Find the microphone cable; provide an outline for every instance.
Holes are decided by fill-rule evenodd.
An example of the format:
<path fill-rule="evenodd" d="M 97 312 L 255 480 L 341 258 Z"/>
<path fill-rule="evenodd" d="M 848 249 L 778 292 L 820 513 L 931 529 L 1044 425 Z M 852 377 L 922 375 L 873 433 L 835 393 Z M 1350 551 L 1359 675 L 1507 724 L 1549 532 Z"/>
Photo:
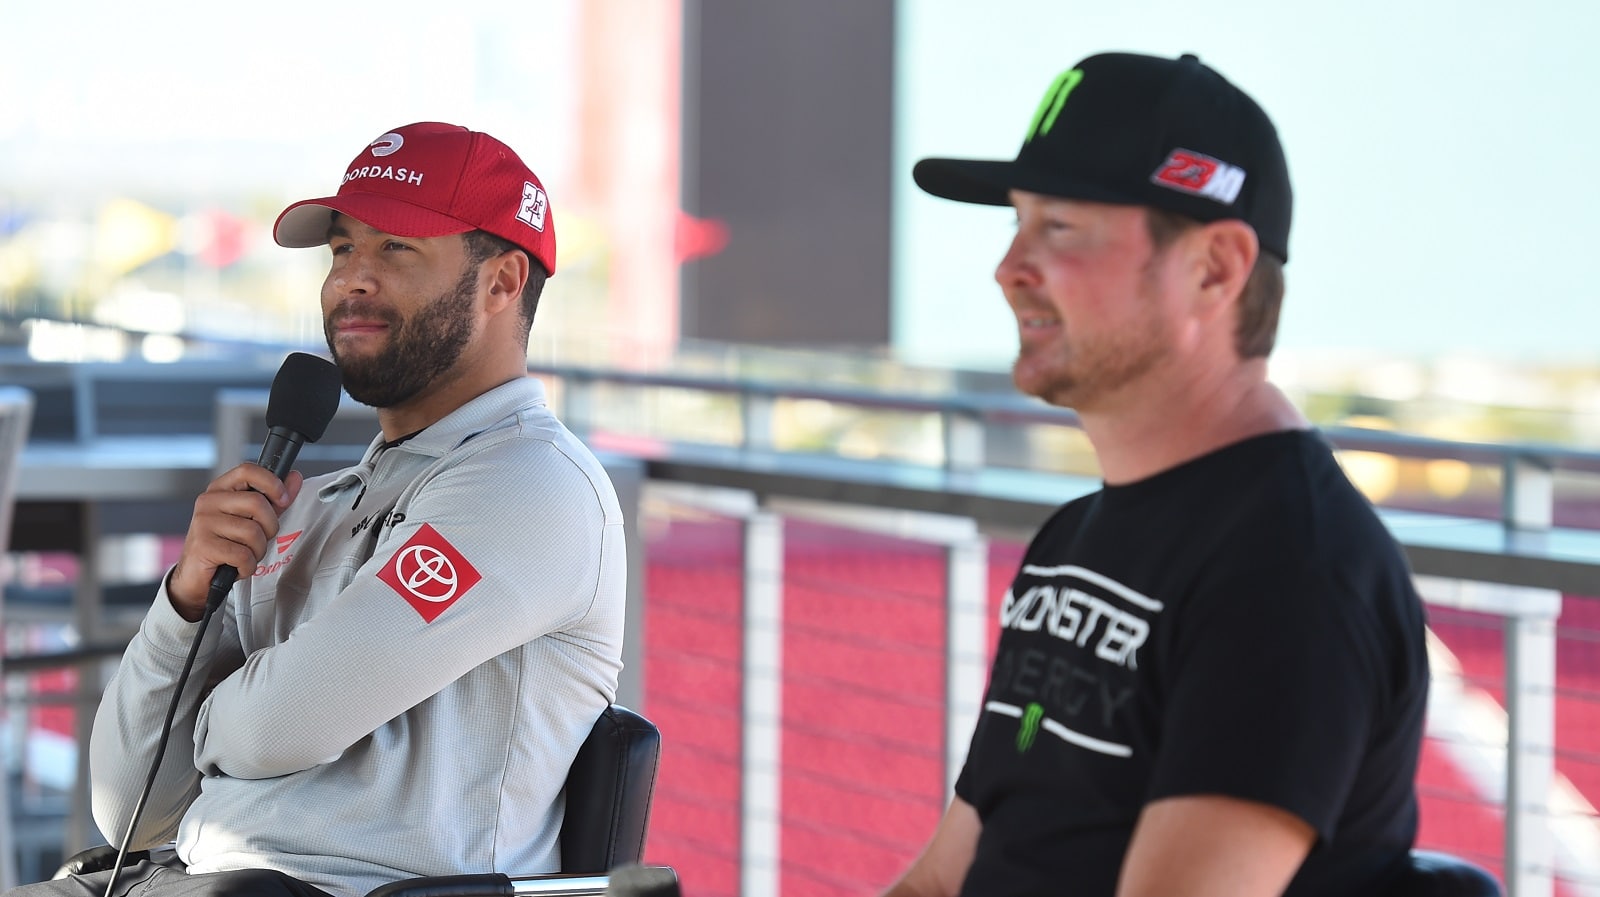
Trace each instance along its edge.
<path fill-rule="evenodd" d="M 104 897 L 112 897 L 117 879 L 126 861 L 129 846 L 157 778 L 184 690 L 206 630 L 214 613 L 223 604 L 230 589 L 232 580 L 225 585 L 218 581 L 222 577 L 216 577 L 208 590 L 207 600 L 165 716 L 160 737 L 150 769 L 123 836 L 108 880 Z"/>

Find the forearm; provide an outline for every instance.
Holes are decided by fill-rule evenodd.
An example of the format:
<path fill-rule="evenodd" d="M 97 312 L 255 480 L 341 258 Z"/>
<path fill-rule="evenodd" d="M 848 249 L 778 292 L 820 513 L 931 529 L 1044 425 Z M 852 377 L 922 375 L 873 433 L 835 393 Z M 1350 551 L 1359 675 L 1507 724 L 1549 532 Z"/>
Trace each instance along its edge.
<path fill-rule="evenodd" d="M 379 557 L 355 576 L 355 581 L 281 643 L 252 653 L 242 668 L 217 685 L 200 712 L 196 729 L 196 760 L 202 772 L 244 778 L 263 778 L 294 773 L 331 761 L 359 740 L 436 694 L 478 665 L 536 638 L 567 628 L 589 611 L 597 590 L 621 594 L 624 571 L 621 527 L 607 527 L 603 548 L 568 552 L 564 563 L 551 557 L 545 581 L 530 583 L 494 569 L 493 557 L 514 557 L 508 552 L 482 553 L 485 578 L 440 618 L 428 622 L 375 574 L 385 558 Z"/>
<path fill-rule="evenodd" d="M 460 643 L 434 648 L 445 656 L 444 663 L 418 658 L 423 649 L 392 628 L 376 623 L 355 631 L 351 614 L 336 607 L 325 610 L 314 625 L 296 633 L 295 639 L 253 652 L 242 667 L 216 686 L 200 709 L 195 728 L 195 761 L 203 773 L 245 779 L 269 778 L 303 771 L 336 759 L 354 743 L 437 692 L 466 671 L 476 646 Z"/>
<path fill-rule="evenodd" d="M 898 881 L 885 891 L 883 897 L 957 897 L 972 863 L 983 825 L 972 806 L 958 796 L 953 798 L 929 843 Z"/>
<path fill-rule="evenodd" d="M 897 881 L 884 892 L 882 897 L 954 897 L 954 893 L 948 893 L 938 888 L 934 882 L 914 880 L 909 874 Z"/>
<path fill-rule="evenodd" d="M 597 594 L 622 594 L 625 565 L 620 512 L 598 501 L 594 486 L 564 457 L 543 448 L 508 446 L 503 453 L 489 449 L 413 488 L 417 496 L 399 509 L 358 570 L 343 569 L 351 554 L 341 540 L 296 548 L 297 562 L 318 566 L 299 572 L 301 593 L 295 596 L 288 635 L 251 653 L 244 665 L 215 688 L 196 720 L 196 762 L 203 773 L 260 779 L 299 772 L 335 759 L 355 743 L 437 693 L 480 664 L 532 640 L 570 627 L 593 609 Z M 455 556 L 450 575 L 459 579 L 446 600 L 415 590 L 399 572 L 402 558 L 442 557 Z M 529 529 L 512 514 L 497 520 L 485 508 L 537 508 L 538 528 Z M 254 611 L 258 618 L 278 611 L 264 593 Z M 296 532 L 303 523 L 296 508 L 285 519 L 285 528 Z"/>
<path fill-rule="evenodd" d="M 106 689 L 96 714 L 89 747 L 92 811 L 99 828 L 113 844 L 120 843 L 143 788 L 163 734 L 163 726 L 180 675 L 198 626 L 183 621 L 168 603 L 163 588 Z M 199 789 L 199 773 L 193 762 L 193 730 L 203 686 L 211 674 L 224 628 L 219 619 L 212 619 L 198 652 L 173 723 L 159 770 L 131 847 L 138 850 L 171 839 L 183 814 Z"/>

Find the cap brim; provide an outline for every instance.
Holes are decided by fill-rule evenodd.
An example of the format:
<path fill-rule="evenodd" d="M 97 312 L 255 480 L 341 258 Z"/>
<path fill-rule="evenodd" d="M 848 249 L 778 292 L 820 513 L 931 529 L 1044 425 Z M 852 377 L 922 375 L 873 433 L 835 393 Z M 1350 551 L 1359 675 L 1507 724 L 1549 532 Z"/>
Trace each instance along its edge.
<path fill-rule="evenodd" d="M 1010 175 L 1014 162 L 945 158 L 927 158 L 917 162 L 913 168 L 913 179 L 922 190 L 935 196 L 962 202 L 990 205 L 1009 205 Z"/>
<path fill-rule="evenodd" d="M 1019 190 L 1054 197 L 1120 204 L 1142 204 L 1145 199 L 1098 185 L 1092 182 L 1051 171 L 1029 168 L 1015 161 L 980 160 L 949 158 L 927 158 L 916 163 L 913 169 L 913 179 L 920 188 L 932 195 L 961 202 L 1000 206 L 1011 205 L 1010 191 Z"/>
<path fill-rule="evenodd" d="M 474 226 L 447 215 L 388 196 L 366 193 L 353 193 L 345 195 L 304 200 L 291 205 L 280 214 L 273 228 L 274 239 L 281 246 L 295 248 L 321 246 L 327 242 L 333 213 L 342 213 L 384 233 L 405 237 L 435 237 L 474 231 Z"/>

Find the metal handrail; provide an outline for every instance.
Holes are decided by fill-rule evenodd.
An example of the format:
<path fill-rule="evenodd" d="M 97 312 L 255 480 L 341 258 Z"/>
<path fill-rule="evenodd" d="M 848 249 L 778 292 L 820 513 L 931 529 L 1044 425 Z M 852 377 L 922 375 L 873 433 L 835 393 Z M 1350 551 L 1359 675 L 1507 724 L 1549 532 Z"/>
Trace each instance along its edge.
<path fill-rule="evenodd" d="M 553 377 L 582 388 L 602 384 L 641 389 L 670 388 L 738 397 L 744 402 L 770 402 L 776 400 L 817 400 L 873 410 L 937 414 L 947 418 L 967 419 L 979 424 L 1081 426 L 1077 413 L 1016 394 L 965 392 L 937 394 L 907 392 L 893 393 L 869 388 L 798 382 L 777 382 L 681 373 L 643 372 L 569 365 L 530 364 L 530 373 Z M 1530 442 L 1500 443 L 1453 440 L 1365 428 L 1334 425 L 1319 428 L 1339 449 L 1378 452 L 1406 458 L 1448 459 L 1483 465 L 1501 465 L 1513 460 L 1532 460 L 1554 470 L 1600 474 L 1600 452 L 1565 446 Z M 592 421 L 574 420 L 569 425 L 584 426 Z"/>
<path fill-rule="evenodd" d="M 742 491 L 752 496 L 751 509 L 763 509 L 772 501 L 801 500 L 903 513 L 930 513 L 969 520 L 981 531 L 1032 529 L 1061 501 L 1099 486 L 1096 478 L 987 466 L 981 450 L 988 426 L 1035 425 L 1078 426 L 1075 414 L 1013 395 L 890 393 L 858 388 L 535 364 L 530 371 L 561 380 L 562 416 L 579 432 L 595 424 L 591 391 L 601 383 L 629 389 L 682 389 L 737 397 L 746 426 L 738 445 L 675 444 L 632 450 L 650 482 L 699 489 Z M 1336 448 L 1424 459 L 1445 458 L 1502 469 L 1500 513 L 1498 520 L 1475 520 L 1434 513 L 1385 512 L 1385 520 L 1407 550 L 1416 573 L 1475 586 L 1430 599 L 1488 611 L 1506 618 L 1512 663 L 1507 664 L 1512 764 L 1507 764 L 1507 878 L 1514 895 L 1549 893 L 1549 842 L 1531 805 L 1549 782 L 1555 615 L 1559 613 L 1561 593 L 1600 595 L 1600 532 L 1552 526 L 1556 472 L 1600 473 L 1600 453 L 1559 446 L 1462 442 L 1348 427 L 1323 429 Z M 790 399 L 812 399 L 872 409 L 941 415 L 947 432 L 945 464 L 935 466 L 775 450 L 770 428 L 772 403 Z M 965 538 L 951 544 L 951 571 L 966 570 L 977 543 Z M 228 428 L 254 416 L 235 411 Z"/>

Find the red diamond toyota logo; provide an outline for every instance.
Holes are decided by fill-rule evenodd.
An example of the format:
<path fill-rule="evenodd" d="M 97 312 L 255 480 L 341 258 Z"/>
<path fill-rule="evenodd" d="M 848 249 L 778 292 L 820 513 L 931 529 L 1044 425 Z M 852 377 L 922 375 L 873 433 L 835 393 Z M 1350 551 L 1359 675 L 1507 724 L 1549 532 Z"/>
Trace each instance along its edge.
<path fill-rule="evenodd" d="M 386 583 L 398 593 L 429 623 L 433 621 L 481 580 L 481 574 L 439 533 L 430 525 L 425 524 L 403 545 L 398 549 L 378 575 Z"/>

